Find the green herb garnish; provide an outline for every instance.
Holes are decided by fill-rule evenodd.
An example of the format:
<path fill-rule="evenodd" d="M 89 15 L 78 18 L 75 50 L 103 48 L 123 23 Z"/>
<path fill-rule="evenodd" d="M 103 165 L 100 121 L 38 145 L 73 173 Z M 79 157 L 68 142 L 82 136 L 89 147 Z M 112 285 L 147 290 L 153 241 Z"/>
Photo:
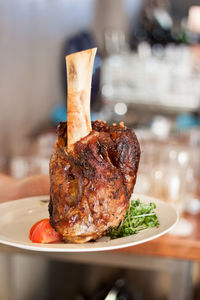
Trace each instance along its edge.
<path fill-rule="evenodd" d="M 118 227 L 113 228 L 106 234 L 112 239 L 129 236 L 130 235 L 135 234 L 142 230 L 153 227 L 159 226 L 159 221 L 154 210 L 157 206 L 153 203 L 146 204 L 142 204 L 138 198 L 136 201 L 131 201 L 125 217 L 123 221 L 118 226 Z"/>

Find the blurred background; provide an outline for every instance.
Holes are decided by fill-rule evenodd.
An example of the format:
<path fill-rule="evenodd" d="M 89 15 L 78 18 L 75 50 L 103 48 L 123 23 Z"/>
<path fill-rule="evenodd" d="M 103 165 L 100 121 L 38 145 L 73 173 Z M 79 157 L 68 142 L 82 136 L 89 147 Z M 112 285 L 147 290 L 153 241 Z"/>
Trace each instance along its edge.
<path fill-rule="evenodd" d="M 200 28 L 200 0 L 33 0 L 0 0 L 0 172 L 19 178 L 34 174 L 48 174 L 49 160 L 56 137 L 55 131 L 59 122 L 67 120 L 67 115 L 65 55 L 96 46 L 98 50 L 94 65 L 92 88 L 91 111 L 92 120 L 101 119 L 109 123 L 124 121 L 127 126 L 134 128 L 141 144 L 142 156 L 135 192 L 155 196 L 171 203 L 179 210 L 182 219 L 173 234 L 173 241 L 182 241 L 183 249 L 188 237 L 193 236 L 192 247 L 200 244 L 198 229 L 200 222 Z M 139 262 L 128 267 L 110 254 L 111 266 L 100 256 L 94 256 L 92 261 L 87 257 L 81 261 L 74 257 L 62 257 L 62 263 L 55 262 L 58 257 L 33 257 L 15 253 L 9 254 L 5 251 L 1 257 L 0 263 L 7 276 L 0 284 L 5 299 L 75 299 L 79 300 L 84 299 L 200 299 L 200 257 L 188 263 L 187 253 L 184 261 L 172 259 L 173 255 L 163 258 L 150 256 L 140 260 L 137 254 L 130 258 Z M 118 296 L 105 298 L 113 289 L 119 291 Z M 174 287 L 172 282 L 178 278 L 181 284 Z M 8 269 L 13 271 L 12 281 Z M 57 280 L 59 273 L 63 281 Z M 72 275 L 68 274 L 69 269 L 73 270 Z M 21 287 L 26 280 L 25 288 Z M 74 264 L 67 262 L 72 259 Z M 64 284 L 70 280 L 71 284 Z"/>

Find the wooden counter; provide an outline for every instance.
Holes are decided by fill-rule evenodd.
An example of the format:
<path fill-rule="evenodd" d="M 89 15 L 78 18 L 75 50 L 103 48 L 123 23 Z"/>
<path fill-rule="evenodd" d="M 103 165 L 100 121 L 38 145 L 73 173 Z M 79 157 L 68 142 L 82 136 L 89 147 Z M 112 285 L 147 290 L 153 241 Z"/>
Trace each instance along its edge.
<path fill-rule="evenodd" d="M 92 265 L 99 265 L 130 269 L 148 270 L 169 272 L 170 287 L 169 300 L 187 300 L 192 299 L 193 288 L 192 275 L 193 261 L 200 261 L 200 216 L 191 216 L 187 215 L 186 217 L 193 225 L 193 232 L 190 236 L 182 238 L 168 234 L 164 236 L 137 246 L 111 251 L 80 253 L 56 253 L 46 252 L 28 251 L 3 245 L 0 246 L 0 257 L 3 264 L 1 262 L 1 268 L 7 283 L 7 291 L 15 295 L 20 273 L 22 283 L 27 278 L 28 270 L 31 270 L 31 276 L 37 278 L 38 274 L 38 267 L 41 276 L 45 281 L 49 260 L 56 260 L 66 262 L 82 263 Z M 33 288 L 32 281 L 29 285 L 30 290 Z M 23 298 L 20 293 L 19 299 Z M 22 268 L 22 264 L 27 269 Z"/>
<path fill-rule="evenodd" d="M 131 247 L 126 248 L 118 250 L 116 250 L 120 252 L 138 255 L 158 256 L 161 257 L 181 259 L 188 260 L 193 260 L 200 261 L 200 215 L 195 216 L 186 214 L 183 217 L 190 221 L 193 227 L 193 231 L 191 235 L 186 237 L 180 237 L 168 234 L 154 240 L 137 246 Z"/>

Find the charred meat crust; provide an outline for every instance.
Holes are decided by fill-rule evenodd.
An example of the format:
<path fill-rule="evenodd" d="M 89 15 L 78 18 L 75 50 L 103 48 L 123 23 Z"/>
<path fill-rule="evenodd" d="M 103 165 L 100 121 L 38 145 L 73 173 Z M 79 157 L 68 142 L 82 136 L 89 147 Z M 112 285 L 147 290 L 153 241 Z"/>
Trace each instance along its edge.
<path fill-rule="evenodd" d="M 50 179 L 51 183 L 49 211 L 50 215 L 50 221 L 53 227 L 65 237 L 69 241 L 80 243 L 96 239 L 102 236 L 109 228 L 117 226 L 123 219 L 127 210 L 130 197 L 134 187 L 140 158 L 140 147 L 136 136 L 133 130 L 129 129 L 123 125 L 108 126 L 106 122 L 100 121 L 92 122 L 92 132 L 87 136 L 83 138 L 75 144 L 73 152 L 67 151 L 67 122 L 61 122 L 57 128 L 58 140 L 50 161 Z"/>

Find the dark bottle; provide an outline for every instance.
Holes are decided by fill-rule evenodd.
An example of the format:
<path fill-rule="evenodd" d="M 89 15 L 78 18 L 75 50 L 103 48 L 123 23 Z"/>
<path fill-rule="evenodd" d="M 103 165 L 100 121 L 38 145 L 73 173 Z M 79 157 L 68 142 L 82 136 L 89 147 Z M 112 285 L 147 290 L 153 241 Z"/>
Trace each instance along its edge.
<path fill-rule="evenodd" d="M 169 43 L 179 43 L 179 29 L 177 33 L 177 22 L 173 18 L 170 11 L 170 5 L 168 0 L 146 0 L 141 11 L 141 16 L 137 25 L 132 27 L 131 32 L 131 39 L 130 37 L 131 48 L 136 48 L 138 44 L 142 41 L 146 41 L 152 45 L 156 44 L 160 44 L 164 46 Z"/>

